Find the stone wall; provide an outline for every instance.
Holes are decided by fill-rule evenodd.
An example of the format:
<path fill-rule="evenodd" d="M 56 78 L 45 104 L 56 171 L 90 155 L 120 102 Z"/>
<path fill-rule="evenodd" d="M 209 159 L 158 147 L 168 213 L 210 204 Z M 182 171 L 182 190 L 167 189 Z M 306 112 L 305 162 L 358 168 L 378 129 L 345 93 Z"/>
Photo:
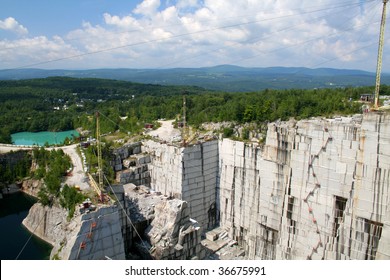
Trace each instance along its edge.
<path fill-rule="evenodd" d="M 113 152 L 113 158 L 111 162 L 111 166 L 113 166 L 114 170 L 117 171 L 121 171 L 123 168 L 123 161 L 127 159 L 133 155 L 140 154 L 141 152 L 141 145 L 143 145 L 139 142 L 135 142 L 137 143 L 126 144 L 120 148 L 115 149 Z"/>
<path fill-rule="evenodd" d="M 81 216 L 81 225 L 76 235 L 68 241 L 72 245 L 68 258 L 74 260 L 104 260 L 108 259 L 121 260 L 125 259 L 124 241 L 123 240 L 121 228 L 121 222 L 119 217 L 118 208 L 113 206 L 99 208 L 97 211 L 88 213 Z"/>
<path fill-rule="evenodd" d="M 6 170 L 8 169 L 13 172 L 15 171 L 15 167 L 23 160 L 28 156 L 29 151 L 22 151 L 18 150 L 20 151 L 13 151 L 6 153 L 0 153 L 0 170 L 1 175 L 6 174 Z M 18 191 L 20 186 L 16 187 L 11 185 L 7 185 L 6 182 L 4 182 L 0 181 L 0 193 L 3 192 L 3 194 L 9 194 Z M 4 188 L 7 186 L 9 188 Z"/>
<path fill-rule="evenodd" d="M 183 160 L 182 164 L 183 168 L 182 195 L 181 199 L 188 202 L 190 211 L 190 216 L 198 222 L 204 230 L 212 228 L 217 224 L 217 217 L 216 198 L 218 174 L 218 141 L 211 141 L 185 148 L 183 152 Z"/>
<path fill-rule="evenodd" d="M 22 151 L 18 150 L 20 151 L 15 151 L 7 153 L 1 154 L 0 152 L 0 166 L 1 164 L 4 168 L 7 166 L 9 166 L 12 170 L 18 162 L 24 159 L 29 152 L 27 151 Z"/>
<path fill-rule="evenodd" d="M 66 210 L 55 206 L 52 207 L 44 206 L 40 203 L 36 203 L 30 208 L 28 216 L 24 219 L 22 223 L 28 230 L 32 232 L 37 236 L 42 239 L 54 246 L 64 240 L 66 233 L 65 228 L 67 224 L 67 214 L 68 214 Z"/>
<path fill-rule="evenodd" d="M 38 197 L 38 193 L 44 184 L 43 179 L 38 180 L 36 179 L 30 179 L 32 178 L 23 180 L 21 190 L 26 193 L 32 196 L 37 197 Z"/>
<path fill-rule="evenodd" d="M 146 141 L 143 147 L 143 151 L 147 153 L 151 156 L 151 165 L 150 163 L 149 168 L 151 179 L 151 183 L 150 185 L 153 190 L 160 192 L 166 195 L 180 199 L 182 195 L 182 184 L 183 170 L 182 155 L 184 148 L 180 148 L 169 144 L 162 144 L 152 141 Z"/>
<path fill-rule="evenodd" d="M 389 208 L 390 142 L 389 114 L 371 113 L 370 114 L 331 119 L 317 119 L 269 123 L 265 146 L 226 139 L 201 143 L 186 148 L 150 141 L 143 143 L 143 152 L 150 155 L 149 173 L 151 189 L 173 198 L 177 198 L 188 202 L 189 216 L 199 222 L 203 232 L 217 224 L 245 249 L 247 259 L 390 259 L 390 212 Z"/>
<path fill-rule="evenodd" d="M 113 259 L 125 259 L 124 244 L 122 237 L 121 226 L 117 207 L 103 207 L 94 212 L 81 215 L 77 214 L 74 218 L 68 221 L 67 216 L 67 210 L 55 206 L 49 207 L 36 203 L 31 208 L 28 215 L 23 221 L 23 225 L 37 236 L 49 243 L 53 245 L 53 247 L 50 258 L 69 259 L 106 259 L 106 257 Z"/>
<path fill-rule="evenodd" d="M 152 247 L 150 251 L 153 259 L 166 260 L 183 260 L 195 258 L 199 258 L 202 247 L 201 246 L 201 231 L 199 226 L 194 220 L 190 219 L 188 206 L 187 202 L 176 199 L 172 200 L 166 200 L 155 206 L 155 217 L 145 232 Z"/>
<path fill-rule="evenodd" d="M 389 221 L 390 131 L 389 123 L 390 115 L 372 114 L 364 115 L 363 121 L 360 117 L 328 120 L 307 120 L 296 122 L 270 124 L 265 145 L 263 149 L 253 144 L 246 144 L 225 139 L 220 142 L 219 154 L 220 164 L 219 209 L 221 213 L 221 226 L 227 230 L 230 237 L 238 241 L 245 249 L 249 259 L 390 259 Z"/>
<path fill-rule="evenodd" d="M 116 180 L 118 183 L 125 184 L 132 183 L 138 185 L 143 185 L 150 186 L 150 174 L 148 169 L 148 165 L 150 162 L 150 156 L 142 153 L 141 142 L 136 142 L 138 143 L 127 144 L 120 148 L 113 150 L 113 160 L 111 161 L 111 165 L 116 173 Z"/>
<path fill-rule="evenodd" d="M 151 188 L 166 195 L 187 201 L 190 212 L 190 216 L 200 224 L 203 230 L 213 227 L 216 223 L 217 218 L 216 199 L 218 172 L 218 141 L 214 141 L 206 142 L 188 147 L 182 148 L 167 144 L 162 144 L 151 141 L 144 142 L 143 150 L 151 155 L 151 162 L 149 169 L 151 176 Z"/>
<path fill-rule="evenodd" d="M 125 211 L 120 209 L 119 214 L 122 226 L 123 239 L 125 240 L 125 253 L 132 258 L 138 256 L 145 259 L 186 259 L 199 258 L 201 250 L 201 231 L 198 225 L 189 215 L 188 203 L 178 199 L 171 199 L 166 196 L 156 192 L 151 192 L 149 188 L 132 184 L 128 184 L 123 186 L 114 186 L 113 189 L 120 202 L 124 207 Z"/>
<path fill-rule="evenodd" d="M 226 230 L 231 238 L 237 241 L 245 250 L 249 259 L 275 259 L 276 252 L 275 246 L 279 238 L 280 222 L 283 211 L 283 201 L 285 188 L 288 179 L 289 169 L 286 165 L 262 158 L 262 149 L 256 145 L 224 139 L 220 144 L 220 166 L 221 170 L 220 181 L 220 219 L 221 227 Z M 275 149 L 273 156 L 277 157 L 279 153 L 285 153 L 285 150 L 281 150 Z"/>

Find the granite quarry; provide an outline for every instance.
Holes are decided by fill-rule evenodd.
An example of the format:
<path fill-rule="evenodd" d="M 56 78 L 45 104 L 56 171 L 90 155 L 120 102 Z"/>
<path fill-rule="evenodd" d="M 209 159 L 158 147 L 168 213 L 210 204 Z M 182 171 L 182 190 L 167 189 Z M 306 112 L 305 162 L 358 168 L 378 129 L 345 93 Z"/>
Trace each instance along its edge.
<path fill-rule="evenodd" d="M 111 164 L 116 173 L 117 184 L 110 189 L 116 198 L 114 203 L 98 207 L 96 211 L 77 215 L 72 221 L 67 221 L 63 213 L 37 205 L 32 208 L 24 224 L 32 230 L 41 219 L 45 219 L 38 230 L 40 236 L 54 245 L 52 255 L 62 259 L 253 259 L 352 260 L 390 259 L 390 114 L 382 113 L 367 114 L 329 119 L 317 119 L 269 123 L 265 143 L 236 141 L 229 139 L 219 139 L 201 142 L 185 147 L 166 141 L 149 140 L 125 145 L 114 151 Z"/>

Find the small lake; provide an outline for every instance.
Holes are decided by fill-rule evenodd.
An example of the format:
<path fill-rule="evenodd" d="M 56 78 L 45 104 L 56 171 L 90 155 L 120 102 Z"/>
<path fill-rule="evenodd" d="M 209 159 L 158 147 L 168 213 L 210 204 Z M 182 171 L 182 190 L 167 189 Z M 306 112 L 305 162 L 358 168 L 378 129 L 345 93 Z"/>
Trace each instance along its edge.
<path fill-rule="evenodd" d="M 11 134 L 12 142 L 16 145 L 33 145 L 44 146 L 46 142 L 50 145 L 62 144 L 66 138 L 72 139 L 73 136 L 78 137 L 79 133 L 75 130 L 67 130 L 69 131 L 53 132 L 47 132 L 47 131 L 32 133 L 34 132 L 22 132 Z"/>
<path fill-rule="evenodd" d="M 14 260 L 20 254 L 18 259 L 25 260 L 44 260 L 49 258 L 52 246 L 44 241 L 33 235 L 29 241 L 31 234 L 22 224 L 23 219 L 27 216 L 29 210 L 36 201 L 36 199 L 21 192 L 9 195 L 0 200 L 0 260 Z"/>

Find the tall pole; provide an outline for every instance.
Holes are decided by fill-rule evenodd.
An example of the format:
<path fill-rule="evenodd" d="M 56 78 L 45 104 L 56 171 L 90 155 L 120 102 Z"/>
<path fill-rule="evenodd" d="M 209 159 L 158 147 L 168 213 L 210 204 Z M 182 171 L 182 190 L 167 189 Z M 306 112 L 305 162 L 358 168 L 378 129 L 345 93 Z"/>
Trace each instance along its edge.
<path fill-rule="evenodd" d="M 379 104 L 379 100 L 380 80 L 381 76 L 382 60 L 383 52 L 384 38 L 384 34 L 386 19 L 386 5 L 388 1 L 389 0 L 383 0 L 383 7 L 381 23 L 379 40 L 378 55 L 377 61 L 376 78 L 375 95 L 375 99 L 374 108 L 378 110 Z"/>
<path fill-rule="evenodd" d="M 186 144 L 186 136 L 187 138 L 186 131 L 186 96 L 184 92 L 183 99 L 183 125 L 182 132 L 183 132 L 182 134 L 183 146 L 187 145 Z"/>
<path fill-rule="evenodd" d="M 100 116 L 99 112 L 96 112 L 96 133 L 97 145 L 98 163 L 98 185 L 101 191 L 102 189 L 103 191 L 103 178 L 102 163 L 102 159 L 101 144 L 100 129 L 99 116 Z"/>

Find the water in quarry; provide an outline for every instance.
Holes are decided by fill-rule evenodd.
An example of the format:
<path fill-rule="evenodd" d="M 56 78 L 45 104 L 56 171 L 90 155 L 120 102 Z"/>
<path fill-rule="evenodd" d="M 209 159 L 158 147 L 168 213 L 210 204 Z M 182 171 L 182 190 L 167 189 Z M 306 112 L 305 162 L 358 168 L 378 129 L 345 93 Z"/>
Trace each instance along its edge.
<path fill-rule="evenodd" d="M 23 193 L 18 193 L 5 196 L 0 201 L 0 260 L 13 260 L 17 258 L 24 260 L 40 260 L 49 259 L 51 249 L 51 245 L 33 235 L 29 241 L 31 233 L 26 230 L 22 223 L 23 219 L 27 216 L 29 210 L 36 201 L 34 198 Z"/>
<path fill-rule="evenodd" d="M 43 146 L 46 144 L 52 145 L 55 144 L 62 144 L 66 138 L 73 139 L 73 137 L 78 137 L 79 133 L 75 130 L 67 130 L 69 131 L 51 132 L 47 131 L 37 132 L 22 132 L 11 134 L 12 142 L 16 145 L 34 145 Z"/>

